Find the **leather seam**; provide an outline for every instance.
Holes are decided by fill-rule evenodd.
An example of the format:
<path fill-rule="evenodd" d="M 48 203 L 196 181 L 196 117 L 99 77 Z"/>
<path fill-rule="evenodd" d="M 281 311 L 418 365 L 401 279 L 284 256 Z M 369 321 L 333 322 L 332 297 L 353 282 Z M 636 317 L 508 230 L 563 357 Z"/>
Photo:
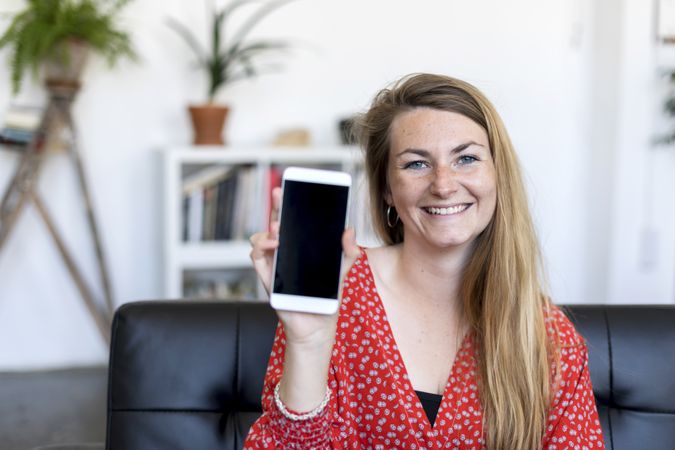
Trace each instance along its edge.
<path fill-rule="evenodd" d="M 623 407 L 615 406 L 610 409 L 642 413 L 663 414 L 671 414 L 675 415 L 675 410 L 662 409 L 646 408 L 641 408 Z"/>
<path fill-rule="evenodd" d="M 609 408 L 615 408 L 614 397 L 613 370 L 613 358 L 612 345 L 611 332 L 609 324 L 609 318 L 606 309 L 603 313 L 605 324 L 608 349 L 609 368 Z M 607 418 L 608 424 L 608 429 L 610 437 L 610 443 L 612 450 L 614 449 L 614 444 L 611 414 L 608 410 Z"/>
<path fill-rule="evenodd" d="M 241 307 L 237 306 L 236 322 L 235 327 L 235 353 L 236 369 L 234 372 L 235 376 L 234 385 L 235 391 L 234 400 L 238 410 L 240 406 L 239 398 L 240 388 L 239 384 L 240 376 L 241 365 L 240 356 L 240 337 L 241 317 L 242 311 Z"/>
<path fill-rule="evenodd" d="M 152 413 L 150 414 L 159 413 L 177 413 L 182 414 L 186 413 L 191 414 L 221 414 L 230 412 L 231 411 L 212 410 L 174 409 L 114 409 L 110 412 L 119 413 Z M 246 412 L 244 411 L 237 411 L 240 412 Z"/>
<path fill-rule="evenodd" d="M 241 362 L 240 357 L 241 353 L 240 351 L 241 339 L 240 335 L 242 308 L 239 306 L 237 306 L 237 310 L 235 330 L 236 331 L 235 338 L 235 352 L 236 370 L 234 371 L 235 375 L 235 382 L 234 401 L 236 405 L 237 411 L 240 409 L 240 403 L 239 399 L 240 389 L 239 382 L 240 378 Z M 235 445 L 238 449 L 238 433 L 234 432 L 234 439 Z"/>
<path fill-rule="evenodd" d="M 112 398 L 114 366 L 114 350 L 117 338 L 117 332 L 122 311 L 127 309 L 122 305 L 117 311 L 113 318 L 112 330 L 111 335 L 109 354 L 108 377 L 107 407 L 106 420 L 106 448 L 111 448 L 111 440 L 112 410 L 113 412 L 112 403 Z"/>

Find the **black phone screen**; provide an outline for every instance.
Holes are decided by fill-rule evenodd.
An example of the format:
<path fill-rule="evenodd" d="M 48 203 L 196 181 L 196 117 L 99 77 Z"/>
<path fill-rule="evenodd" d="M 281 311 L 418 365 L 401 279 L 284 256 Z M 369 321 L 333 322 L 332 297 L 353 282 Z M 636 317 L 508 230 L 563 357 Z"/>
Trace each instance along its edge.
<path fill-rule="evenodd" d="M 281 223 L 273 289 L 274 293 L 334 299 L 338 299 L 342 250 L 341 239 L 344 230 L 347 211 L 349 188 L 345 186 L 331 185 L 290 180 L 284 180 L 284 186 L 281 213 Z"/>

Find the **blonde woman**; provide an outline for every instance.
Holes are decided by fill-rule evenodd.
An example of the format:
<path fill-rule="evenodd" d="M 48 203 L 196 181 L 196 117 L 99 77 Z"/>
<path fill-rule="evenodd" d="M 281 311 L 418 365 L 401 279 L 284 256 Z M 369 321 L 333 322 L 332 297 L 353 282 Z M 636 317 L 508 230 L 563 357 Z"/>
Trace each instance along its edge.
<path fill-rule="evenodd" d="M 516 156 L 500 117 L 485 96 L 469 83 L 444 76 L 414 73 L 377 94 L 368 111 L 357 122 L 358 133 L 364 149 L 374 224 L 386 246 L 360 250 L 350 229 L 344 233 L 343 246 L 349 269 L 344 277 L 341 305 L 335 317 L 278 311 L 280 320 L 269 363 L 263 394 L 263 414 L 252 427 L 244 445 L 246 449 L 300 448 L 341 449 L 382 448 L 536 449 L 605 448 L 592 390 L 585 344 L 567 319 L 551 302 L 542 289 L 539 251 Z M 269 288 L 279 222 L 273 222 L 270 231 L 253 235 L 251 257 L 262 281 Z M 275 192 L 275 205 L 279 205 L 279 192 Z"/>

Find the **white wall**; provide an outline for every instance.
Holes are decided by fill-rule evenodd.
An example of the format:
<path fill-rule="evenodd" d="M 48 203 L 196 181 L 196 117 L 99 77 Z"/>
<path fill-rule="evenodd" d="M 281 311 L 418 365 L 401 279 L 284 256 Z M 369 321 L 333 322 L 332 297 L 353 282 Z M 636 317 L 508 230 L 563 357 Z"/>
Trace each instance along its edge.
<path fill-rule="evenodd" d="M 636 227 L 621 228 L 633 214 L 631 188 L 640 191 L 624 168 L 633 158 L 643 158 L 646 150 L 641 136 L 649 132 L 650 119 L 640 121 L 638 130 L 626 124 L 633 101 L 644 94 L 645 85 L 620 76 L 631 68 L 624 60 L 640 52 L 623 41 L 650 24 L 635 25 L 627 18 L 651 13 L 616 13 L 617 2 L 598 0 L 593 4 L 580 0 L 456 0 L 444 2 L 429 0 L 300 0 L 281 9 L 261 26 L 259 35 L 293 37 L 304 45 L 285 60 L 283 72 L 240 83 L 222 93 L 220 100 L 234 107 L 226 134 L 231 145 L 267 144 L 279 129 L 302 126 L 310 129 L 316 145 L 337 143 L 337 118 L 365 107 L 376 90 L 407 72 L 421 71 L 441 72 L 469 80 L 485 91 L 502 114 L 524 165 L 535 215 L 550 274 L 552 296 L 561 303 L 625 300 L 672 302 L 675 244 L 663 248 L 663 262 L 648 280 L 658 287 L 631 284 L 631 296 L 623 295 L 627 284 L 641 278 L 633 263 L 634 254 L 619 251 L 623 240 L 635 241 Z M 124 18 L 143 61 L 138 66 L 125 62 L 112 72 L 96 59 L 88 67 L 85 86 L 74 109 L 112 275 L 116 303 L 161 296 L 161 188 L 157 150 L 190 142 L 190 132 L 185 105 L 203 100 L 203 78 L 188 68 L 192 55 L 162 22 L 168 14 L 200 28 L 205 14 L 201 2 L 137 0 L 127 8 Z M 106 351 L 35 212 L 29 207 L 0 256 L 0 370 L 106 362 Z M 42 175 L 41 192 L 93 284 L 97 277 L 72 174 L 62 155 L 50 158 Z M 10 104 L 7 69 L 0 70 L 0 113 Z M 13 154 L 0 153 L 0 180 L 6 183 L 12 168 Z M 614 123 L 605 119 L 620 104 L 621 135 L 613 135 Z M 25 102 L 41 98 L 40 89 L 28 88 L 14 101 Z M 604 54 L 605 41 L 616 43 L 609 57 Z M 638 0 L 624 0 L 632 9 L 643 10 Z M 609 202 L 628 194 L 632 203 Z M 664 244 L 674 234 L 663 226 Z"/>
<path fill-rule="evenodd" d="M 617 71 L 620 75 L 615 154 L 611 162 L 614 166 L 609 262 L 608 295 L 612 301 L 620 303 L 649 302 L 674 302 L 675 296 L 675 149 L 654 148 L 651 144 L 662 121 L 660 112 L 663 81 L 661 73 L 665 67 L 675 67 L 675 53 L 673 49 L 656 46 L 655 29 L 655 3 L 636 0 L 624 0 L 622 21 L 622 43 Z"/>

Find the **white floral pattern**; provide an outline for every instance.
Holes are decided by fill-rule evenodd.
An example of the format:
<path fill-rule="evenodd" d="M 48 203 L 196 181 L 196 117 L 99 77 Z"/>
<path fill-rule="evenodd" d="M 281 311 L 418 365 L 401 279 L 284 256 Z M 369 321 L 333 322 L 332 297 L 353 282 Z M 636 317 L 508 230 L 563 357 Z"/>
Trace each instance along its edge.
<path fill-rule="evenodd" d="M 483 416 L 476 382 L 477 370 L 472 336 L 467 334 L 456 356 L 434 426 L 430 424 L 419 400 L 412 387 L 392 333 L 365 254 L 361 256 L 350 269 L 345 282 L 328 380 L 333 395 L 329 404 L 322 414 L 309 421 L 290 421 L 279 412 L 273 400 L 273 390 L 282 375 L 285 341 L 282 326 L 278 327 L 270 358 L 262 396 L 263 414 L 252 427 L 244 445 L 245 450 L 263 449 L 485 449 L 482 426 Z M 587 365 L 588 359 L 585 344 L 560 309 L 554 308 L 546 319 L 550 336 L 556 336 L 560 346 L 560 359 L 558 385 L 550 412 L 542 448 L 549 450 L 576 449 L 605 449 Z"/>

